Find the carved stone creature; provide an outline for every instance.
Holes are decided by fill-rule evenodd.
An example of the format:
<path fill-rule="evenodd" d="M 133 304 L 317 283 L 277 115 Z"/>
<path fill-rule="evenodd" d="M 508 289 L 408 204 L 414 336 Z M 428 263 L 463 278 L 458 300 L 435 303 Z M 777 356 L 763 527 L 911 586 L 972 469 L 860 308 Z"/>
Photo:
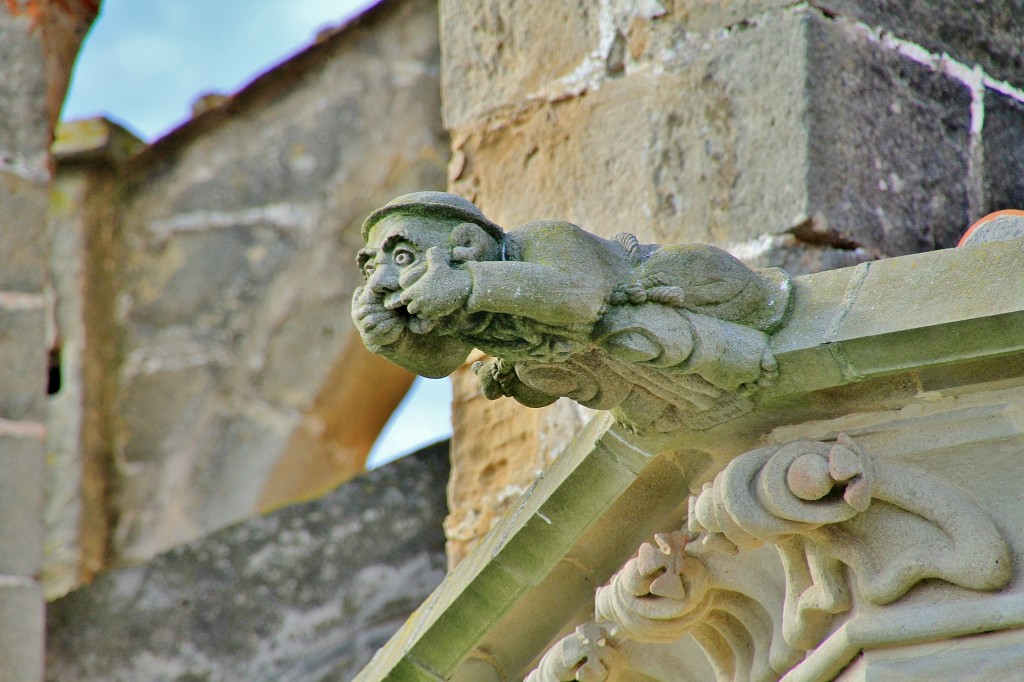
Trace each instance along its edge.
<path fill-rule="evenodd" d="M 768 347 L 767 333 L 780 326 L 789 300 L 789 277 L 778 268 L 755 272 L 716 247 L 701 245 L 642 245 L 629 233 L 607 241 L 565 221 L 537 221 L 505 233 L 467 200 L 440 192 L 421 192 L 399 197 L 371 214 L 363 225 L 364 246 L 357 259 L 367 281 L 353 296 L 353 318 L 368 348 L 425 377 L 447 376 L 463 363 L 474 346 L 497 359 L 475 367 L 487 398 L 510 396 L 527 406 L 541 407 L 565 395 L 593 409 L 617 409 L 625 424 L 665 431 L 687 424 L 701 428 L 746 410 L 737 402 L 774 374 L 776 365 Z"/>

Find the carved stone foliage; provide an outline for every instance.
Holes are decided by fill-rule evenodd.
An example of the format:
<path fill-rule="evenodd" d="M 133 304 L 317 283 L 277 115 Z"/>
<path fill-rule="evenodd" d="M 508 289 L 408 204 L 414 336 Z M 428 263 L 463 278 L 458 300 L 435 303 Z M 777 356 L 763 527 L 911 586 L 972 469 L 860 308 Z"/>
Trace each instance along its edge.
<path fill-rule="evenodd" d="M 543 658 L 538 668 L 532 672 L 525 678 L 524 682 L 610 682 L 619 678 L 630 669 L 628 660 L 615 646 L 616 641 L 606 627 L 595 622 L 589 622 L 578 627 L 573 634 L 560 640 Z"/>
<path fill-rule="evenodd" d="M 541 407 L 565 395 L 593 409 L 616 410 L 621 422 L 634 427 L 668 431 L 683 426 L 705 428 L 751 409 L 749 395 L 775 376 L 776 364 L 768 348 L 768 334 L 780 327 L 789 302 L 790 278 L 779 269 L 752 271 L 724 251 L 705 245 L 644 245 L 628 232 L 607 241 L 564 221 L 539 221 L 505 232 L 470 203 L 454 195 L 426 191 L 400 197 L 370 215 L 364 226 L 365 247 L 357 257 L 367 282 L 353 297 L 353 318 L 368 348 L 417 373 L 437 377 L 452 373 L 476 347 L 496 359 L 474 366 L 487 398 L 510 396 L 527 406 Z"/>
<path fill-rule="evenodd" d="M 735 459 L 700 494 L 690 498 L 687 530 L 654 537 L 595 596 L 595 625 L 604 631 L 603 647 L 619 651 L 622 642 L 670 642 L 690 634 L 702 648 L 719 681 L 776 680 L 802 662 L 804 656 L 851 617 L 859 600 L 878 606 L 894 603 L 922 580 L 933 579 L 979 591 L 995 591 L 1007 585 L 1012 571 L 1009 547 L 988 514 L 959 488 L 920 468 L 888 459 L 873 458 L 851 438 L 841 434 L 836 442 L 800 441 L 751 451 Z M 736 571 L 736 554 L 774 546 L 784 575 L 784 585 L 752 584 L 749 570 Z M 569 649 L 561 648 L 563 677 L 545 676 L 551 664 L 540 666 L 531 682 L 591 679 L 565 676 L 567 670 L 579 670 L 586 651 L 569 666 Z M 627 656 L 603 656 L 612 669 L 633 667 Z"/>

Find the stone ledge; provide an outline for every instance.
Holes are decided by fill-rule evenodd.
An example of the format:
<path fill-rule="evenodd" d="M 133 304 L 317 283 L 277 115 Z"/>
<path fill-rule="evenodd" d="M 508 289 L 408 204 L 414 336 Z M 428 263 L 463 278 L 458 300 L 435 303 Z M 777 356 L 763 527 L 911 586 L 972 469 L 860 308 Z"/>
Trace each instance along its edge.
<path fill-rule="evenodd" d="M 771 341 L 780 363 L 780 383 L 767 392 L 762 401 L 769 402 L 780 394 L 818 390 L 906 371 L 918 371 L 929 367 L 1014 354 L 1024 349 L 1024 241 L 1020 240 L 912 255 L 799 278 L 795 281 L 794 309 L 786 326 Z"/>
<path fill-rule="evenodd" d="M 50 150 L 57 163 L 64 164 L 79 162 L 104 162 L 117 165 L 122 163 L 145 147 L 145 143 L 124 127 L 107 118 L 98 117 L 59 123 L 56 129 L 54 142 Z"/>

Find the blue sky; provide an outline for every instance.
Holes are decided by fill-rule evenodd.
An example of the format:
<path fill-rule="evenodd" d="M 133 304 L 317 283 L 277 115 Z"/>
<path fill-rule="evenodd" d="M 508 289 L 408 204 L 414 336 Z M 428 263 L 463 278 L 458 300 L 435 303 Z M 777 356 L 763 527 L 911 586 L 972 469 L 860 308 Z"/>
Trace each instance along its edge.
<path fill-rule="evenodd" d="M 318 30 L 342 23 L 376 0 L 103 0 L 100 15 L 83 45 L 63 112 L 67 119 L 103 113 L 123 123 L 149 141 L 188 119 L 191 102 L 200 94 L 212 91 L 233 93 L 262 72 L 310 44 Z"/>
<path fill-rule="evenodd" d="M 271 67 L 304 48 L 321 29 L 341 24 L 378 0 L 102 0 L 101 13 L 85 41 L 77 61 L 63 112 L 65 120 L 102 115 L 117 121 L 147 141 L 153 141 L 189 118 L 191 103 L 200 95 L 211 92 L 233 93 Z M 394 415 L 371 453 L 370 465 L 379 464 L 450 435 L 450 381 L 419 379 Z"/>

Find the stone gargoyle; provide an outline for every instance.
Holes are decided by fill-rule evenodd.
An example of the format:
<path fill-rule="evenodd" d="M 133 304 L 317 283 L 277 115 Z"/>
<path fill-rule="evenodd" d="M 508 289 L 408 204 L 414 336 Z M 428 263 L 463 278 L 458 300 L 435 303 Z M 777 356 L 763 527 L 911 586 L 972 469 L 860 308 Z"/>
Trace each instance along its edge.
<path fill-rule="evenodd" d="M 628 427 L 669 431 L 684 425 L 702 429 L 746 411 L 747 396 L 777 373 L 766 335 L 781 325 L 789 301 L 790 279 L 781 269 L 752 270 L 722 250 L 706 245 L 645 245 L 626 232 L 609 241 L 562 220 L 536 221 L 506 232 L 465 199 L 441 192 L 420 192 L 399 197 L 372 213 L 361 228 L 365 245 L 356 258 L 367 282 L 354 292 L 352 316 L 367 348 L 424 377 L 445 377 L 461 365 L 475 347 L 496 359 L 474 365 L 487 398 L 509 396 L 530 407 L 545 406 L 563 395 L 594 409 L 612 409 Z"/>

